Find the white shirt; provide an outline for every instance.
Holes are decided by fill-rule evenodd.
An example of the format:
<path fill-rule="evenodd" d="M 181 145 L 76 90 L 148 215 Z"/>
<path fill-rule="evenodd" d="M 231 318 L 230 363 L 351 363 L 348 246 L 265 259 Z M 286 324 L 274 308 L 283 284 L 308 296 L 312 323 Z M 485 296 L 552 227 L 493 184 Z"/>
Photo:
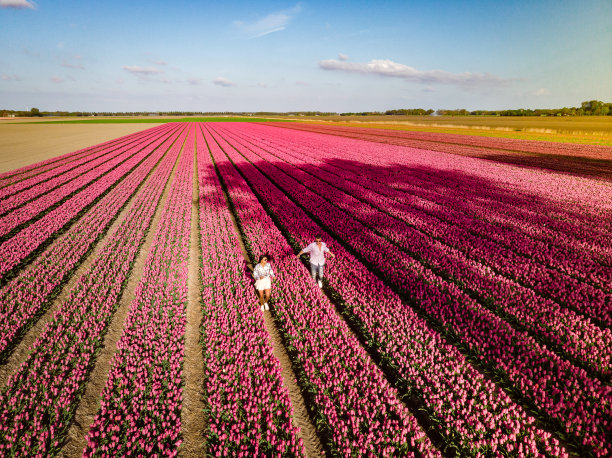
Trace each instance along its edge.
<path fill-rule="evenodd" d="M 255 267 L 253 273 L 253 275 L 256 280 L 270 276 L 271 278 L 275 278 L 275 275 L 270 264 L 268 262 L 265 267 L 258 263 Z"/>
<path fill-rule="evenodd" d="M 315 265 L 319 265 L 321 266 L 325 264 L 325 260 L 324 253 L 329 252 L 329 250 L 324 242 L 321 242 L 321 247 L 320 249 L 316 242 L 314 242 L 309 245 L 302 251 L 310 254 L 310 263 Z"/>

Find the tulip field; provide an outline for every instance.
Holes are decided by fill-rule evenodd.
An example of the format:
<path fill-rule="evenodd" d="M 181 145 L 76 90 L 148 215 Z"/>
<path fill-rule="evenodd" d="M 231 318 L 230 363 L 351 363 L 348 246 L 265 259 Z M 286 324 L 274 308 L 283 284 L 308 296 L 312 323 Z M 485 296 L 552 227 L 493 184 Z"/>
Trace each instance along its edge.
<path fill-rule="evenodd" d="M 612 147 L 421 132 L 411 133 L 297 123 L 178 122 L 161 125 L 0 175 L 0 456 L 404 456 L 612 456 Z M 263 253 L 269 253 L 275 273 L 269 311 L 260 311 L 251 270 Z M 335 256 L 327 259 L 322 288 L 311 279 L 308 256 L 295 256 L 319 234 Z M 200 322 L 189 322 L 188 307 L 197 307 Z M 198 328 L 197 340 L 188 338 L 188 326 Z M 192 348 L 203 357 L 195 362 L 188 357 Z"/>

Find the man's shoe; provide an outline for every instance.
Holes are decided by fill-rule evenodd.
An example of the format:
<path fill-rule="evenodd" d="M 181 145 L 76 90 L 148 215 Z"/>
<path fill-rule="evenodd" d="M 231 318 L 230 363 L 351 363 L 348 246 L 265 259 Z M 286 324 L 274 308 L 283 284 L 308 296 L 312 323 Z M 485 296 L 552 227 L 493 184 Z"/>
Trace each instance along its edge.
<path fill-rule="evenodd" d="M 269 306 L 267 302 L 264 304 L 264 307 L 267 312 L 268 310 L 269 312 Z"/>
<path fill-rule="evenodd" d="M 265 310 L 265 307 L 263 303 L 260 308 L 262 312 Z"/>

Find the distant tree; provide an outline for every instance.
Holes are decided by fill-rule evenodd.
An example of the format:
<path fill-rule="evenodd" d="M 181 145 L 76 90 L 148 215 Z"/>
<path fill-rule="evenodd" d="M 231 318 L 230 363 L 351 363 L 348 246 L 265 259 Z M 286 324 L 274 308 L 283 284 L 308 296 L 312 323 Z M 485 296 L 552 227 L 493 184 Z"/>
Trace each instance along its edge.
<path fill-rule="evenodd" d="M 39 109 L 37 108 L 32 108 L 30 111 L 30 116 L 38 116 L 38 117 L 42 116 Z"/>

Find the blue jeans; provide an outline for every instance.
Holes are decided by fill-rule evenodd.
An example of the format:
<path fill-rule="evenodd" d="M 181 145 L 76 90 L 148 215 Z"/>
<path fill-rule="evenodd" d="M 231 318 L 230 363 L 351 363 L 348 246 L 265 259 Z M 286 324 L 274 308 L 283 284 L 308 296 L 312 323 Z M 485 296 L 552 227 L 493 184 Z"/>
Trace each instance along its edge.
<path fill-rule="evenodd" d="M 311 275 L 314 281 L 316 279 L 317 273 L 321 281 L 323 279 L 324 271 L 324 267 L 323 265 L 319 265 L 313 264 L 311 262 L 310 267 Z"/>

